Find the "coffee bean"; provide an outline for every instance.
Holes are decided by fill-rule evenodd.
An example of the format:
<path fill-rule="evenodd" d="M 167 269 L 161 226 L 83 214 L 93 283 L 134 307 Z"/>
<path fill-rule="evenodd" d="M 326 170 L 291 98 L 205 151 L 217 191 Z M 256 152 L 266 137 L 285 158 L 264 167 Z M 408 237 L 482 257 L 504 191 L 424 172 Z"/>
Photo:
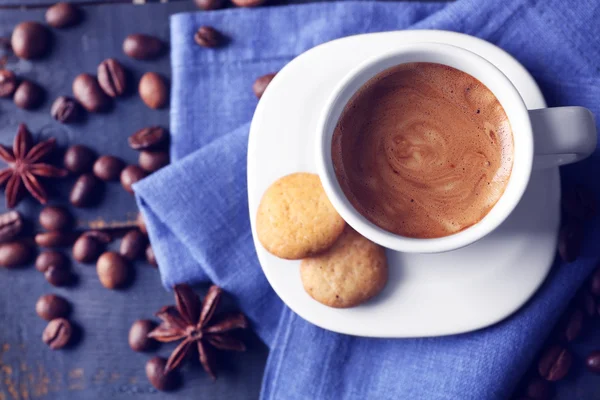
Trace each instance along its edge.
<path fill-rule="evenodd" d="M 119 253 L 128 260 L 133 261 L 139 257 L 144 253 L 147 244 L 147 240 L 146 236 L 136 229 L 127 232 L 121 241 Z"/>
<path fill-rule="evenodd" d="M 526 393 L 528 397 L 533 400 L 550 400 L 553 395 L 552 385 L 548 382 L 536 376 L 529 382 L 526 388 Z"/>
<path fill-rule="evenodd" d="M 71 245 L 75 239 L 74 233 L 70 232 L 52 231 L 50 232 L 39 233 L 35 235 L 35 242 L 38 246 L 48 248 L 65 247 Z"/>
<path fill-rule="evenodd" d="M 97 272 L 100 282 L 105 288 L 112 289 L 120 288 L 124 286 L 128 283 L 130 276 L 130 267 L 126 259 L 117 253 L 113 252 L 104 252 L 99 258 L 97 262 Z"/>
<path fill-rule="evenodd" d="M 78 261 L 84 263 L 90 263 L 96 261 L 96 260 L 104 249 L 104 245 L 97 239 L 91 236 L 83 234 L 78 238 L 73 246 L 72 250 L 73 258 Z"/>
<path fill-rule="evenodd" d="M 154 172 L 163 167 L 169 164 L 169 153 L 165 151 L 141 151 L 139 156 L 138 163 L 142 169 L 150 173 Z"/>
<path fill-rule="evenodd" d="M 82 235 L 86 236 L 91 237 L 97 240 L 101 243 L 104 244 L 108 244 L 112 241 L 112 237 L 108 232 L 100 230 L 91 230 L 86 232 Z"/>
<path fill-rule="evenodd" d="M 49 267 L 53 266 L 59 269 L 66 269 L 68 265 L 68 260 L 66 256 L 62 253 L 58 251 L 50 250 L 40 253 L 36 259 L 35 264 L 36 269 L 41 272 L 46 272 Z"/>
<path fill-rule="evenodd" d="M 577 185 L 564 193 L 562 199 L 562 207 L 567 214 L 579 220 L 584 220 L 592 217 L 597 214 L 597 206 L 594 194 L 587 188 L 581 185 Z"/>
<path fill-rule="evenodd" d="M 232 0 L 233 4 L 234 4 L 239 7 L 256 7 L 261 5 L 266 1 L 264 0 Z"/>
<path fill-rule="evenodd" d="M 30 81 L 23 80 L 18 86 L 13 96 L 13 100 L 16 106 L 20 108 L 29 110 L 34 109 L 41 105 L 44 98 L 44 92 L 42 88 L 36 84 Z"/>
<path fill-rule="evenodd" d="M 260 99 L 262 96 L 264 92 L 270 83 L 276 75 L 276 73 L 270 73 L 257 78 L 252 87 L 254 93 L 256 97 Z"/>
<path fill-rule="evenodd" d="M 16 91 L 18 81 L 14 73 L 11 71 L 3 69 L 0 69 L 0 97 L 10 97 Z"/>
<path fill-rule="evenodd" d="M 208 48 L 213 48 L 218 47 L 221 43 L 223 39 L 223 35 L 218 31 L 212 27 L 208 26 L 201 26 L 196 32 L 194 36 L 194 41 L 200 46 Z"/>
<path fill-rule="evenodd" d="M 594 351 L 590 353 L 586 359 L 586 365 L 588 369 L 589 370 L 594 373 L 599 374 L 600 374 L 600 351 Z"/>
<path fill-rule="evenodd" d="M 97 159 L 93 166 L 93 172 L 96 177 L 102 180 L 107 181 L 111 181 L 118 180 L 121 172 L 125 166 L 125 163 L 120 159 L 116 157 L 108 155 L 104 155 Z"/>
<path fill-rule="evenodd" d="M 112 58 L 108 58 L 98 65 L 98 81 L 100 86 L 108 96 L 115 98 L 124 94 L 126 89 L 126 75 L 123 68 L 119 62 Z"/>
<path fill-rule="evenodd" d="M 39 219 L 40 225 L 47 230 L 52 231 L 68 230 L 72 226 L 73 219 L 69 212 L 65 208 L 58 206 L 47 206 L 40 212 Z"/>
<path fill-rule="evenodd" d="M 589 283 L 590 291 L 594 296 L 600 296 L 600 267 L 597 267 L 590 279 L 590 285 Z"/>
<path fill-rule="evenodd" d="M 580 223 L 573 221 L 568 221 L 560 229 L 558 241 L 558 251 L 562 260 L 569 263 L 575 261 L 579 255 L 583 239 L 583 228 Z"/>
<path fill-rule="evenodd" d="M 158 267 L 158 265 L 153 249 L 151 245 L 148 245 L 145 252 L 146 256 L 146 259 L 149 264 L 154 267 Z"/>
<path fill-rule="evenodd" d="M 131 148 L 135 150 L 155 150 L 163 147 L 166 143 L 168 139 L 168 133 L 164 128 L 157 126 L 153 126 L 151 127 L 143 128 L 137 131 L 128 138 L 128 142 Z"/>
<path fill-rule="evenodd" d="M 76 77 L 73 82 L 72 89 L 74 96 L 81 105 L 89 112 L 100 112 L 106 110 L 110 103 L 110 99 L 104 92 L 99 85 L 98 81 L 91 75 L 84 73 Z"/>
<path fill-rule="evenodd" d="M 11 242 L 0 244 L 0 267 L 13 268 L 27 264 L 31 259 L 33 255 L 33 249 L 24 242 L 20 241 Z"/>
<path fill-rule="evenodd" d="M 46 12 L 45 17 L 47 24 L 55 28 L 64 28 L 69 27 L 75 25 L 80 21 L 81 17 L 81 13 L 79 9 L 74 5 L 70 3 L 63 2 L 59 2 L 50 7 Z"/>
<path fill-rule="evenodd" d="M 2 214 L 0 214 L 0 243 L 8 242 L 13 239 L 20 234 L 23 228 L 23 222 L 21 216 L 18 212 L 13 210 Z"/>
<path fill-rule="evenodd" d="M 203 10 L 213 10 L 217 9 L 222 8 L 223 4 L 223 0 L 194 0 L 197 7 Z"/>
<path fill-rule="evenodd" d="M 150 320 L 136 320 L 132 325 L 130 329 L 128 339 L 130 347 L 135 351 L 141 352 L 150 350 L 156 347 L 158 343 L 157 341 L 147 336 L 156 326 L 154 322 Z"/>
<path fill-rule="evenodd" d="M 580 335 L 584 321 L 584 313 L 580 309 L 576 308 L 567 313 L 562 322 L 560 332 L 561 330 L 561 338 L 567 342 L 571 342 L 575 340 Z"/>
<path fill-rule="evenodd" d="M 97 194 L 100 183 L 96 177 L 91 174 L 84 174 L 77 179 L 70 193 L 69 199 L 71 204 L 76 207 L 85 207 L 91 205 L 97 198 Z"/>
<path fill-rule="evenodd" d="M 137 225 L 141 232 L 146 235 L 148 234 L 146 226 L 145 221 L 142 214 L 140 213 L 138 213 L 136 220 Z"/>
<path fill-rule="evenodd" d="M 36 303 L 35 310 L 39 317 L 45 320 L 49 321 L 54 319 L 67 317 L 70 311 L 70 305 L 68 301 L 62 297 L 57 295 L 51 294 L 47 294 L 40 297 Z"/>
<path fill-rule="evenodd" d="M 156 356 L 147 361 L 145 368 L 146 374 L 149 381 L 153 387 L 160 391 L 167 391 L 175 389 L 177 387 L 178 381 L 176 371 L 165 372 L 167 360 L 163 358 Z"/>
<path fill-rule="evenodd" d="M 66 169 L 75 174 L 82 174 L 91 171 L 97 155 L 88 147 L 81 145 L 74 145 L 69 147 L 65 153 L 63 163 Z"/>
<path fill-rule="evenodd" d="M 80 110 L 78 103 L 74 100 L 68 97 L 64 96 L 60 96 L 52 104 L 50 113 L 52 117 L 59 122 L 64 123 L 69 123 L 73 122 L 77 120 L 79 116 Z"/>
<path fill-rule="evenodd" d="M 161 76 L 153 72 L 147 72 L 142 77 L 139 83 L 139 94 L 144 103 L 150 108 L 155 109 L 163 108 L 167 104 L 168 96 L 168 90 L 167 85 Z"/>
<path fill-rule="evenodd" d="M 541 377 L 549 381 L 557 381 L 563 378 L 568 374 L 572 361 L 571 353 L 565 348 L 559 345 L 553 345 L 543 353 L 538 364 L 538 371 Z"/>
<path fill-rule="evenodd" d="M 50 321 L 44 331 L 42 335 L 42 339 L 44 343 L 48 345 L 52 350 L 60 349 L 64 347 L 68 344 L 71 339 L 73 332 L 73 330 L 70 322 L 63 318 L 58 318 Z"/>
<path fill-rule="evenodd" d="M 31 21 L 19 23 L 14 29 L 11 38 L 11 46 L 14 53 L 18 58 L 31 59 L 40 58 L 46 54 L 48 50 L 50 42 L 50 33 L 44 26 L 39 23 Z"/>
<path fill-rule="evenodd" d="M 133 194 L 134 192 L 131 186 L 136 182 L 146 177 L 146 172 L 136 165 L 130 165 L 125 167 L 121 173 L 120 178 L 121 183 L 125 190 Z"/>
<path fill-rule="evenodd" d="M 596 303 L 592 294 L 583 287 L 576 295 L 575 302 L 580 309 L 588 316 L 591 317 L 595 315 L 596 311 Z"/>
<path fill-rule="evenodd" d="M 44 272 L 44 276 L 47 281 L 52 285 L 57 287 L 70 286 L 73 282 L 74 278 L 70 270 L 66 268 L 60 268 L 53 266 L 49 266 L 47 270 Z"/>
<path fill-rule="evenodd" d="M 123 44 L 123 51 L 128 56 L 137 59 L 146 60 L 156 58 L 162 54 L 164 47 L 163 41 L 153 36 L 142 34 L 133 34 L 126 37 Z"/>

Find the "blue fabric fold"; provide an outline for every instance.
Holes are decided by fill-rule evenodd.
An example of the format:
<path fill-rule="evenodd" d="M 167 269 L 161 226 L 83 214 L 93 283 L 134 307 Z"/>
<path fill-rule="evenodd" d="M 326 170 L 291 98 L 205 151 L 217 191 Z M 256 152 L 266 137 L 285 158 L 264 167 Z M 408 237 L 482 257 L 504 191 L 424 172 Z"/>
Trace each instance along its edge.
<path fill-rule="evenodd" d="M 582 105 L 600 116 L 600 47 L 596 46 L 600 37 L 600 3 L 590 0 L 574 2 L 521 0 L 480 2 L 476 0 L 461 0 L 451 3 L 342 2 L 178 14 L 171 18 L 172 74 L 172 103 L 171 108 L 172 164 L 134 185 L 138 203 L 145 217 L 165 288 L 180 282 L 197 283 L 209 280 L 223 287 L 236 298 L 271 351 L 263 382 L 262 399 L 496 399 L 508 398 L 561 313 L 593 267 L 599 254 L 600 225 L 596 219 L 587 226 L 582 255 L 575 264 L 556 265 L 542 288 L 526 306 L 505 321 L 477 332 L 438 338 L 399 340 L 367 339 L 336 334 L 311 325 L 286 308 L 271 289 L 258 264 L 250 231 L 246 187 L 246 158 L 248 129 L 256 101 L 250 89 L 255 77 L 278 70 L 297 55 L 320 43 L 353 34 L 403 29 L 443 29 L 463 32 L 491 41 L 514 55 L 531 71 L 542 88 L 549 105 Z M 588 160 L 561 170 L 564 184 L 584 183 L 599 195 L 600 185 L 594 175 L 600 162 L 597 152 Z M 221 50 L 208 51 L 194 44 L 193 34 L 199 25 L 211 25 L 231 36 L 231 43 Z"/>

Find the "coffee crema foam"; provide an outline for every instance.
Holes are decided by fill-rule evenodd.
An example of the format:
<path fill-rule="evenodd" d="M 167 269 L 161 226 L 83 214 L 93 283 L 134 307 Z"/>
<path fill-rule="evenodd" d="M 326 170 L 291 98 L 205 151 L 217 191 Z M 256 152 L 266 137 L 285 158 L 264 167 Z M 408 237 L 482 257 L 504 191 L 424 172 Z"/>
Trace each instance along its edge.
<path fill-rule="evenodd" d="M 513 138 L 508 118 L 500 103 L 489 89 L 474 77 L 449 66 L 431 63 L 407 63 L 388 69 L 368 81 L 348 102 L 335 129 L 332 140 L 332 159 L 337 179 L 350 202 L 362 215 L 381 228 L 402 236 L 418 238 L 433 238 L 446 236 L 468 228 L 484 218 L 504 192 L 510 176 L 513 162 Z"/>

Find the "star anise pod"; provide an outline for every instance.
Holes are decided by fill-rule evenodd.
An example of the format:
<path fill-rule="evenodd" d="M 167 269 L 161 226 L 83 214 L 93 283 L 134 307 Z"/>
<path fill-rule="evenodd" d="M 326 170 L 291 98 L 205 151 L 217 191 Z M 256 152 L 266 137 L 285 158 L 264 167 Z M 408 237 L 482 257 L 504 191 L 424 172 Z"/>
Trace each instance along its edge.
<path fill-rule="evenodd" d="M 67 171 L 42 162 L 41 161 L 51 153 L 55 146 L 56 140 L 52 138 L 33 145 L 33 140 L 31 135 L 27 128 L 24 124 L 20 124 L 14 142 L 12 150 L 4 146 L 0 145 L 0 158 L 9 165 L 0 171 L 0 186 L 6 184 L 5 194 L 7 207 L 12 208 L 18 203 L 22 195 L 24 186 L 30 194 L 42 204 L 46 204 L 48 199 L 48 194 L 38 179 L 41 177 L 51 177 L 55 178 L 67 176 Z"/>
<path fill-rule="evenodd" d="M 210 287 L 202 303 L 199 298 L 188 285 L 181 284 L 174 286 L 176 306 L 166 306 L 160 309 L 156 314 L 163 322 L 147 336 L 162 342 L 182 341 L 172 353 L 167 362 L 165 370 L 169 371 L 178 367 L 197 346 L 200 361 L 204 369 L 212 378 L 216 379 L 212 354 L 210 346 L 222 350 L 244 351 L 246 348 L 244 343 L 230 334 L 231 330 L 247 328 L 248 324 L 245 316 L 241 313 L 226 315 L 220 318 L 213 317 L 222 294 L 222 289 L 215 285 Z"/>

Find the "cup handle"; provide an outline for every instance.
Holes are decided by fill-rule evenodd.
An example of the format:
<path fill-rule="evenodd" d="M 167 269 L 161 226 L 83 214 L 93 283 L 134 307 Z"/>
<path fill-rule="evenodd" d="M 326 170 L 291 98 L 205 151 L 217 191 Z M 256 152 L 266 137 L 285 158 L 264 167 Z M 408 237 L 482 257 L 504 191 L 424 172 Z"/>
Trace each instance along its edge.
<path fill-rule="evenodd" d="M 587 158 L 595 150 L 597 141 L 597 132 L 594 117 L 591 111 L 582 107 L 571 106 L 565 107 L 548 108 L 529 110 L 529 114 L 533 130 L 535 147 L 534 169 L 541 169 L 573 163 Z"/>

